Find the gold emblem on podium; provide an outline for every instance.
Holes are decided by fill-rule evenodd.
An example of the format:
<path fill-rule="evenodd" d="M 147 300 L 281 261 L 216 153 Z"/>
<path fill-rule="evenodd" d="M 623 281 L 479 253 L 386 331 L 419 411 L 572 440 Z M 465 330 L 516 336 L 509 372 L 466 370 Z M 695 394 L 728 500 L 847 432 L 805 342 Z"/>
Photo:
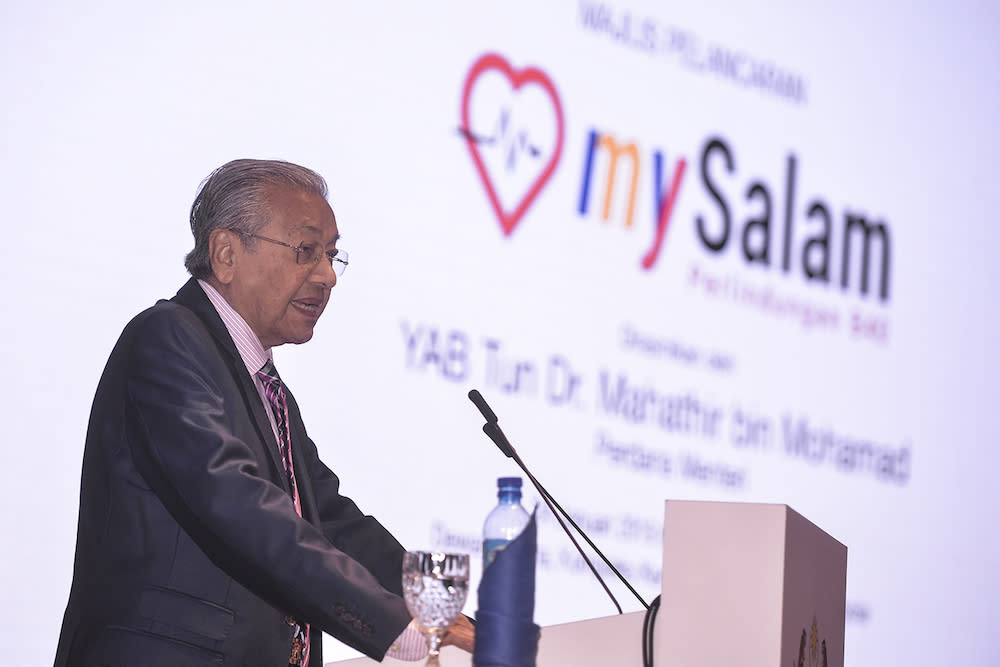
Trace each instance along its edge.
<path fill-rule="evenodd" d="M 814 615 L 810 629 L 803 628 L 800 642 L 798 659 L 792 663 L 792 667 L 828 667 L 828 661 L 826 643 L 826 639 L 819 641 L 819 633 L 817 620 Z M 808 664 L 806 661 L 808 654 Z"/>

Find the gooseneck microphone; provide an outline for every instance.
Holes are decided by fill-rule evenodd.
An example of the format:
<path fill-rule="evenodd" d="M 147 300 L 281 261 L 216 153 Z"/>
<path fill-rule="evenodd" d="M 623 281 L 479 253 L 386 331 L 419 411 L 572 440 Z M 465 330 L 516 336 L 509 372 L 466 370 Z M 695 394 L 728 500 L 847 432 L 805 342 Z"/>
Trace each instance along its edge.
<path fill-rule="evenodd" d="M 499 426 L 497 417 L 478 390 L 472 389 L 468 394 L 469 399 L 473 402 L 486 420 L 482 430 L 496 445 L 505 456 L 513 459 L 531 481 L 554 516 L 618 610 L 619 614 L 623 613 L 620 605 L 600 575 L 563 520 L 564 517 L 619 579 L 648 611 L 649 606 L 633 587 L 573 519 L 557 502 L 528 469 Z"/>
<path fill-rule="evenodd" d="M 467 395 L 481 413 L 488 423 L 498 424 L 498 418 L 477 389 L 471 389 Z"/>

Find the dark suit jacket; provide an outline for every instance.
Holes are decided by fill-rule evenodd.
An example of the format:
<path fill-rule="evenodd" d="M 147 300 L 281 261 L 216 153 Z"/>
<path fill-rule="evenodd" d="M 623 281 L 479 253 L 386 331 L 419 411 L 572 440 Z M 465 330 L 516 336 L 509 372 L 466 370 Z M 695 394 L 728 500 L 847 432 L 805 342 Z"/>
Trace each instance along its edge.
<path fill-rule="evenodd" d="M 411 619 L 401 597 L 402 547 L 376 520 L 362 514 L 351 500 L 339 494 L 339 479 L 319 459 L 292 395 L 288 394 L 293 453 L 304 519 L 297 516 L 273 433 L 261 399 L 221 319 L 198 284 L 191 279 L 171 301 L 161 301 L 129 322 L 109 359 L 95 396 L 85 447 L 74 578 L 55 660 L 56 667 L 99 666 L 113 667 L 223 665 L 282 667 L 287 664 L 291 637 L 290 616 L 313 624 L 311 667 L 322 665 L 320 629 L 378 660 Z"/>

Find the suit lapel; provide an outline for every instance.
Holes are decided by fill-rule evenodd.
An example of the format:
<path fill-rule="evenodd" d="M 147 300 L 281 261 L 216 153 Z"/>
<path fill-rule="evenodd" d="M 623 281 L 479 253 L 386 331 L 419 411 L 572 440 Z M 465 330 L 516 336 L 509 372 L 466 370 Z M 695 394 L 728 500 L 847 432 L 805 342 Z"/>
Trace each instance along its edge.
<path fill-rule="evenodd" d="M 271 478 L 289 493 L 292 493 L 280 457 L 278 446 L 268 417 L 255 385 L 223 321 L 196 280 L 192 277 L 179 291 L 172 301 L 188 308 L 198 316 L 215 340 L 226 362 L 232 376 L 240 388 L 244 402 L 271 462 Z"/>

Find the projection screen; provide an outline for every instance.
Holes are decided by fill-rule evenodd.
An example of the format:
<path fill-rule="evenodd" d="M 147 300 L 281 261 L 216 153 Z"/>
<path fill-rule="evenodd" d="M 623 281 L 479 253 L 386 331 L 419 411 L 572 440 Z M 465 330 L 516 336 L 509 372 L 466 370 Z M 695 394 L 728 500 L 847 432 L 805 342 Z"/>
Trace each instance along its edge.
<path fill-rule="evenodd" d="M 659 592 L 663 501 L 668 498 L 786 503 L 849 547 L 846 664 L 996 664 L 997 554 L 997 359 L 987 333 L 997 320 L 993 299 L 995 224 L 1000 12 L 992 4 L 655 2 L 341 3 L 337 2 L 5 3 L 1 9 L 3 107 L 1 181 L 7 222 L 1 247 L 9 478 L 2 491 L 4 663 L 50 662 L 71 580 L 81 459 L 90 404 L 107 355 L 129 319 L 184 284 L 183 258 L 192 244 L 186 217 L 201 178 L 233 157 L 280 158 L 323 173 L 351 262 L 309 344 L 277 348 L 275 359 L 300 405 L 311 437 L 359 507 L 379 518 L 407 547 L 471 551 L 478 578 L 482 520 L 495 502 L 495 478 L 519 472 L 486 438 L 466 392 L 480 389 L 525 461 L 649 600 Z M 536 622 L 546 626 L 615 612 L 549 515 L 540 509 Z M 356 655 L 327 637 L 326 660 Z M 641 607 L 621 586 L 611 585 L 627 611 Z"/>

